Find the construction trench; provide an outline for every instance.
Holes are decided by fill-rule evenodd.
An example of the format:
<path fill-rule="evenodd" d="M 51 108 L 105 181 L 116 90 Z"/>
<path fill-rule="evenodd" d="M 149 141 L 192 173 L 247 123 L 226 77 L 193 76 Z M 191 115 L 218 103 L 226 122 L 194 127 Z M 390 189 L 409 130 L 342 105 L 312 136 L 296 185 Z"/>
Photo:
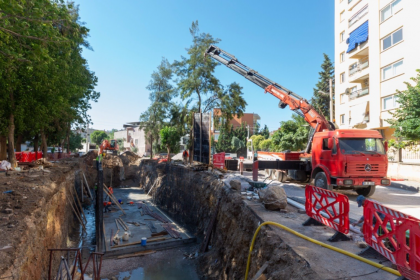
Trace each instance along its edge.
<path fill-rule="evenodd" d="M 102 263 L 101 279 L 207 279 L 244 279 L 250 245 L 255 231 L 263 221 L 277 221 L 320 240 L 325 240 L 325 236 L 333 232 L 324 227 L 301 227 L 302 222 L 308 217 L 289 204 L 284 211 L 270 211 L 255 200 L 248 200 L 222 178 L 232 175 L 206 170 L 198 171 L 179 164 L 169 163 L 159 163 L 155 160 L 141 159 L 129 152 L 120 156 L 107 156 L 103 162 L 104 186 L 115 188 L 112 197 L 123 202 L 119 207 L 113 204 L 109 212 L 103 213 L 104 240 L 103 248 L 105 252 Z M 97 180 L 96 154 L 92 152 L 81 158 L 65 159 L 41 170 L 0 174 L 0 223 L 0 279 L 47 279 L 50 266 L 48 249 L 81 248 L 83 268 L 91 253 L 97 250 L 93 201 L 83 184 L 94 194 Z M 252 251 L 248 279 L 334 279 L 356 275 L 374 270 L 376 274 L 368 279 L 396 279 L 385 272 L 377 270 L 373 267 L 306 241 L 271 226 L 266 226 L 261 229 Z M 68 253 L 53 253 L 51 268 L 54 280 L 61 261 L 60 257 Z M 120 240 L 116 245 L 113 239 L 119 229 L 119 238 L 127 231 L 130 235 L 128 241 Z M 92 279 L 93 267 L 88 264 L 84 279 Z M 342 243 L 341 248 L 355 252 L 354 243 Z M 84 215 L 77 207 L 83 199 Z M 143 236 L 149 240 L 146 246 L 141 245 Z"/>

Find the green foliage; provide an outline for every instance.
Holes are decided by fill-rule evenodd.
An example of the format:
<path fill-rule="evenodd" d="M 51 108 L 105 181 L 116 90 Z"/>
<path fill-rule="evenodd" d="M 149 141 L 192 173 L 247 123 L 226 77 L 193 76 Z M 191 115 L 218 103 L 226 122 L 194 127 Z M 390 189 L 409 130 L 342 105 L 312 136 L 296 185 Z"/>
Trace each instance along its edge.
<path fill-rule="evenodd" d="M 131 151 L 134 153 L 137 153 L 138 152 L 138 148 L 136 147 L 131 147 Z"/>
<path fill-rule="evenodd" d="M 272 144 L 272 140 L 270 139 L 266 139 L 262 141 L 259 144 L 259 150 L 264 151 L 270 151 L 271 146 Z"/>
<path fill-rule="evenodd" d="M 272 146 L 271 147 L 273 151 L 279 152 L 287 150 L 295 151 L 299 151 L 305 148 L 308 140 L 309 128 L 306 122 L 303 117 L 296 115 L 292 115 L 292 120 L 285 121 L 281 122 L 281 128 L 274 133 L 271 138 L 272 142 Z"/>
<path fill-rule="evenodd" d="M 232 126 L 228 128 L 224 125 L 220 127 L 219 133 L 219 137 L 215 145 L 217 151 L 220 152 L 231 152 L 233 151 L 232 146 L 233 128 Z"/>
<path fill-rule="evenodd" d="M 237 151 L 245 146 L 244 142 L 239 139 L 238 137 L 234 136 L 233 135 L 231 142 L 231 144 L 233 151 L 237 152 L 235 151 Z"/>
<path fill-rule="evenodd" d="M 313 90 L 313 96 L 311 99 L 311 104 L 318 112 L 323 114 L 327 120 L 329 119 L 330 113 L 330 101 L 329 90 L 330 92 L 329 79 L 333 79 L 332 83 L 333 91 L 334 92 L 335 83 L 334 66 L 329 57 L 324 52 L 324 60 L 321 66 L 321 72 L 319 72 L 319 78 L 318 82 Z M 329 95 L 320 94 L 319 91 L 323 91 Z"/>
<path fill-rule="evenodd" d="M 397 142 L 405 142 L 404 146 L 411 145 L 417 145 L 416 141 L 420 141 L 420 70 L 417 70 L 417 76 L 410 79 L 414 81 L 414 85 L 407 82 L 405 82 L 407 89 L 403 91 L 397 90 L 397 94 L 399 106 L 394 112 L 390 112 L 393 117 L 393 119 L 386 120 L 393 126 L 390 127 L 395 128 L 394 136 L 398 138 Z M 397 144 L 402 146 L 402 143 Z"/>
<path fill-rule="evenodd" d="M 121 152 L 125 151 L 124 144 L 125 139 L 124 139 L 118 138 L 120 139 L 116 139 L 117 143 L 119 147 L 119 151 Z"/>
<path fill-rule="evenodd" d="M 151 104 L 147 110 L 140 115 L 140 128 L 144 129 L 148 142 L 152 147 L 152 152 L 151 157 L 158 146 L 160 132 L 164 124 L 165 119 L 170 117 L 168 109 L 171 107 L 171 100 L 177 92 L 171 83 L 173 72 L 170 63 L 163 57 L 162 60 L 156 71 L 152 73 L 150 82 L 147 88 L 150 92 L 149 97 Z"/>
<path fill-rule="evenodd" d="M 247 139 L 246 140 L 247 136 L 248 133 L 247 128 L 244 122 L 243 122 L 240 127 L 235 128 L 233 131 L 233 136 L 237 137 L 240 140 L 244 143 L 246 143 Z"/>
<path fill-rule="evenodd" d="M 179 151 L 179 146 L 180 136 L 175 128 L 171 126 L 164 126 L 160 131 L 160 139 L 163 146 L 166 147 L 168 154 Z"/>
<path fill-rule="evenodd" d="M 259 134 L 263 136 L 264 136 L 265 139 L 268 139 L 270 135 L 270 132 L 267 126 L 268 125 L 264 125 L 264 127 L 260 132 Z"/>
<path fill-rule="evenodd" d="M 117 129 L 112 129 L 108 135 L 108 138 L 106 138 L 111 140 L 116 138 L 114 138 L 114 133 L 118 131 Z"/>
<path fill-rule="evenodd" d="M 69 149 L 74 152 L 79 149 L 82 149 L 83 147 L 82 143 L 83 139 L 81 135 L 78 133 L 74 133 L 72 131 L 69 137 Z"/>
<path fill-rule="evenodd" d="M 99 146 L 100 146 L 103 140 L 106 139 L 107 139 L 108 135 L 103 131 L 95 131 L 91 134 L 91 138 L 94 143 Z"/>
<path fill-rule="evenodd" d="M 254 151 L 256 151 L 260 150 L 260 143 L 265 140 L 265 137 L 261 135 L 253 135 L 249 138 L 252 140 L 252 147 Z M 250 148 L 251 148 L 251 141 L 250 141 L 247 143 L 247 147 Z"/>

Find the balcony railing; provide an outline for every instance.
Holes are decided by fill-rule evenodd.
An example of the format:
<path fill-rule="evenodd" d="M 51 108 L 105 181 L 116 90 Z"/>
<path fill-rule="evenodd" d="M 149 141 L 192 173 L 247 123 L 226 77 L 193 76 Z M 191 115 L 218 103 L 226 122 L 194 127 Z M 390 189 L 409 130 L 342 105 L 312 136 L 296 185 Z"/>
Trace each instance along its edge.
<path fill-rule="evenodd" d="M 350 101 L 355 99 L 369 94 L 369 88 L 367 87 L 368 88 L 359 89 L 361 90 L 354 91 L 349 94 L 349 99 Z"/>
<path fill-rule="evenodd" d="M 349 20 L 349 24 L 348 26 L 350 27 L 360 20 L 361 19 L 368 13 L 369 9 L 368 10 L 368 5 L 366 5 L 352 17 Z"/>
<path fill-rule="evenodd" d="M 364 59 L 359 60 L 359 62 L 357 62 L 349 66 L 349 76 L 351 76 L 355 74 L 360 71 L 361 71 L 369 66 L 369 62 L 368 58 L 364 58 Z"/>

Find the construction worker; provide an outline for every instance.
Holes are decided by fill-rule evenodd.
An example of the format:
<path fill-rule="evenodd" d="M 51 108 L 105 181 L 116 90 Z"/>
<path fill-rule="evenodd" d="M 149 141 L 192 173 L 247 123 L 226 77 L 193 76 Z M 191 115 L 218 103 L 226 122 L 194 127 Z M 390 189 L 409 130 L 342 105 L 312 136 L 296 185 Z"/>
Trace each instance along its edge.
<path fill-rule="evenodd" d="M 182 155 L 184 164 L 187 164 L 189 155 L 187 150 L 184 150 L 183 154 Z"/>
<path fill-rule="evenodd" d="M 359 195 L 356 200 L 358 204 L 358 208 L 359 207 L 365 206 L 366 199 L 363 195 Z M 354 226 L 356 226 L 364 222 L 365 217 L 362 215 L 358 222 L 354 223 L 351 224 Z M 382 221 L 385 217 L 385 215 L 379 212 L 376 212 Z M 374 217 L 373 220 L 373 225 L 377 224 L 376 223 L 376 217 Z M 372 201 L 376 203 L 380 204 L 380 203 L 374 200 L 370 199 Z M 381 236 L 381 227 L 378 232 Z"/>

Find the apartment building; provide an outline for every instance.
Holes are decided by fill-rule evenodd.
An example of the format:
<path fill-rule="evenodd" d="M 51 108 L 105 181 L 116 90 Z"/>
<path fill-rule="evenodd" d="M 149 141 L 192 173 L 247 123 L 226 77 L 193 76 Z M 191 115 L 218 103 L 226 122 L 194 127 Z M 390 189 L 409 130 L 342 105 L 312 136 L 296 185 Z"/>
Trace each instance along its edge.
<path fill-rule="evenodd" d="M 397 89 L 402 90 L 406 89 L 404 82 L 409 82 L 410 78 L 416 76 L 415 70 L 420 68 L 420 38 L 419 34 L 420 20 L 420 1 L 416 0 L 335 0 L 335 92 L 335 119 L 340 128 L 351 128 L 378 129 L 386 139 L 392 138 L 393 131 L 386 120 L 391 118 L 390 112 L 399 106 L 395 93 Z"/>
<path fill-rule="evenodd" d="M 123 139 L 124 150 L 133 150 L 133 148 L 137 148 L 137 154 L 141 156 L 150 156 L 151 151 L 151 147 L 145 138 L 145 134 L 144 130 L 139 127 L 140 122 L 130 122 L 123 125 L 123 129 L 114 133 L 114 139 Z"/>
<path fill-rule="evenodd" d="M 230 119 L 230 124 L 235 128 L 240 127 L 243 122 L 248 128 L 249 126 L 249 135 L 253 135 L 254 134 L 254 130 L 257 126 L 258 119 L 259 121 L 261 117 L 257 114 L 251 113 L 244 113 L 242 117 L 238 118 L 236 115 L 231 121 Z M 217 141 L 219 136 L 219 128 L 215 126 L 215 122 L 213 120 L 212 125 L 212 133 L 213 135 L 215 140 Z M 214 110 L 213 108 L 213 119 L 218 118 L 220 118 L 219 123 L 223 122 L 222 121 L 221 115 L 221 111 L 219 108 L 215 108 Z"/>

